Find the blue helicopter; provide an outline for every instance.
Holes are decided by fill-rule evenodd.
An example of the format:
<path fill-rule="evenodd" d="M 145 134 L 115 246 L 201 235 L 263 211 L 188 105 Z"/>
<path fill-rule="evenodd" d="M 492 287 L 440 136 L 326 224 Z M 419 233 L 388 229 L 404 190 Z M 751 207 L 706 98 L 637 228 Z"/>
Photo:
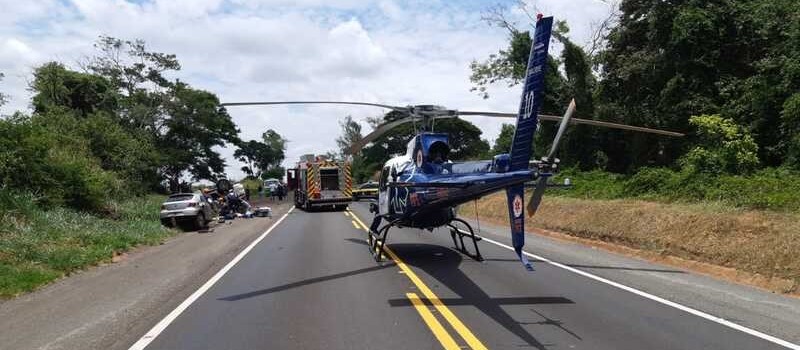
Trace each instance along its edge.
<path fill-rule="evenodd" d="M 506 194 L 513 247 L 522 264 L 529 270 L 534 269 L 522 251 L 524 244 L 524 191 L 526 183 L 535 181 L 536 186 L 527 204 L 527 212 L 530 217 L 538 210 L 549 179 L 557 169 L 559 160 L 553 157 L 568 124 L 583 124 L 680 137 L 680 133 L 599 121 L 574 118 L 575 102 L 571 101 L 563 117 L 538 114 L 544 95 L 544 79 L 553 18 L 545 17 L 537 20 L 518 113 L 459 111 L 433 105 L 421 105 L 401 107 L 367 102 L 323 101 L 242 102 L 222 104 L 227 106 L 295 104 L 332 104 L 377 106 L 398 112 L 402 117 L 379 126 L 350 148 L 352 155 L 394 127 L 411 122 L 431 130 L 435 120 L 467 115 L 516 118 L 516 128 L 510 153 L 496 155 L 490 160 L 480 161 L 454 162 L 447 159 L 450 148 L 447 134 L 428 131 L 419 132 L 407 143 L 406 154 L 387 160 L 380 173 L 378 201 L 370 204 L 370 211 L 375 214 L 368 237 L 370 249 L 377 262 L 381 260 L 390 229 L 407 227 L 431 230 L 440 227 L 448 227 L 457 250 L 475 260 L 483 260 L 478 245 L 481 239 L 467 222 L 457 216 L 455 207 L 504 189 Z M 540 120 L 561 122 L 547 156 L 531 162 L 533 137 Z M 463 238 L 471 239 L 474 252 L 468 250 Z"/>

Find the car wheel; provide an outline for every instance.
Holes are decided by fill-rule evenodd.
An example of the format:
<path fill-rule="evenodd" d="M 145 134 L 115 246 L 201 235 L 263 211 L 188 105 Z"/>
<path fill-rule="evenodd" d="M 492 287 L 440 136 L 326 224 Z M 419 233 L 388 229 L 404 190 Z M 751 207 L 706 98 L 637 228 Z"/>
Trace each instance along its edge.
<path fill-rule="evenodd" d="M 166 227 L 171 228 L 175 226 L 172 224 L 172 220 L 168 219 L 161 219 L 161 224 Z"/>
<path fill-rule="evenodd" d="M 195 223 L 194 223 L 196 230 L 200 230 L 205 228 L 207 224 L 204 213 L 198 213 L 195 218 Z"/>

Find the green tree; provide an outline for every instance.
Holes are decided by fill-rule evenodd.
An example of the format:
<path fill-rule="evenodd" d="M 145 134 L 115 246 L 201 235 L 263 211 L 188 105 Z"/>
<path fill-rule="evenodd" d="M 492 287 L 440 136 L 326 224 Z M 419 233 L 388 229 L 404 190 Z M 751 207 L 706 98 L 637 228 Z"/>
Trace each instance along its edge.
<path fill-rule="evenodd" d="M 106 78 L 121 94 L 117 115 L 125 126 L 133 129 L 144 130 L 154 135 L 163 134 L 165 125 L 164 121 L 167 117 L 165 113 L 165 106 L 171 97 L 170 91 L 175 89 L 178 82 L 169 80 L 164 76 L 167 72 L 180 70 L 181 67 L 175 55 L 149 51 L 144 40 L 124 40 L 108 36 L 100 36 L 94 46 L 99 52 L 84 64 L 84 68 L 89 72 Z"/>
<path fill-rule="evenodd" d="M 266 145 L 255 140 L 252 140 L 244 142 L 237 145 L 237 149 L 234 153 L 234 157 L 246 165 L 240 169 L 249 176 L 260 177 L 261 170 L 256 167 L 257 162 L 265 151 Z"/>
<path fill-rule="evenodd" d="M 697 130 L 698 144 L 680 159 L 681 164 L 687 171 L 714 174 L 748 174 L 754 171 L 759 164 L 758 155 L 758 146 L 751 135 L 732 120 L 723 118 L 718 115 L 702 115 L 690 117 L 690 122 Z"/>
<path fill-rule="evenodd" d="M 287 171 L 281 166 L 271 166 L 273 167 L 268 168 L 262 172 L 261 177 L 263 179 L 267 179 L 272 178 L 281 179 Z"/>
<path fill-rule="evenodd" d="M 170 100 L 165 106 L 165 112 L 168 117 L 163 121 L 165 132 L 156 139 L 156 145 L 161 153 L 161 171 L 169 181 L 171 191 L 178 189 L 182 176 L 187 173 L 196 179 L 212 179 L 223 173 L 225 162 L 214 148 L 223 146 L 227 143 L 235 144 L 240 142 L 238 138 L 238 130 L 225 109 L 221 107 L 218 98 L 210 92 L 194 89 L 180 82 L 169 90 Z"/>
<path fill-rule="evenodd" d="M 115 87 L 106 79 L 97 75 L 73 71 L 66 68 L 63 64 L 56 62 L 49 62 L 39 67 L 34 70 L 34 79 L 30 87 L 35 93 L 32 99 L 33 108 L 36 113 L 45 113 L 53 109 L 63 108 L 74 111 L 80 115 L 85 116 L 98 111 L 111 112 L 116 111 L 119 95 Z"/>
<path fill-rule="evenodd" d="M 781 127 L 781 108 L 790 95 L 800 89 L 800 67 L 796 63 L 800 58 L 800 24 L 800 3 L 790 0 L 768 1 L 692 1 L 668 2 L 653 0 L 622 1 L 619 25 L 609 32 L 607 48 L 600 55 L 602 73 L 598 91 L 598 115 L 603 118 L 638 125 L 688 131 L 690 115 L 717 113 L 747 127 L 759 146 L 760 157 L 766 165 L 779 165 L 786 157 L 788 136 Z M 642 164 L 644 160 L 656 158 L 660 164 L 666 164 L 680 155 L 687 146 L 680 140 L 652 137 L 639 134 L 620 133 L 608 141 L 618 169 L 629 169 Z"/>
<path fill-rule="evenodd" d="M 129 96 L 134 96 L 139 90 L 147 88 L 147 84 L 151 90 L 160 88 L 165 90 L 173 87 L 175 83 L 164 77 L 164 72 L 180 70 L 181 66 L 175 55 L 148 51 L 145 42 L 139 39 L 133 40 L 124 40 L 108 36 L 100 36 L 94 46 L 100 53 L 92 58 L 85 65 L 88 71 L 107 78 L 116 86 L 120 88 Z"/>
<path fill-rule="evenodd" d="M 1 92 L 0 93 L 0 106 L 1 106 L 7 103 L 8 99 L 8 96 L 5 94 Z M 1 71 L 0 73 L 0 81 L 2 81 L 2 80 L 5 76 Z"/>
<path fill-rule="evenodd" d="M 515 131 L 515 125 L 505 123 L 501 126 L 501 130 L 498 136 L 492 149 L 493 154 L 509 153 L 511 148 Z"/>
<path fill-rule="evenodd" d="M 92 156 L 89 143 L 81 136 L 82 119 L 70 113 L 50 113 L 27 116 L 20 113 L 0 120 L 0 184 L 16 191 L 29 191 L 35 193 L 39 203 L 46 206 L 59 205 L 67 205 L 81 210 L 103 211 L 108 201 L 121 193 L 122 184 L 112 172 L 102 169 L 97 159 Z"/>
<path fill-rule="evenodd" d="M 783 128 L 782 132 L 787 136 L 784 140 L 787 144 L 787 158 L 786 163 L 796 169 L 800 169 L 800 93 L 795 93 L 784 103 L 782 113 L 781 113 Z"/>
<path fill-rule="evenodd" d="M 350 148 L 356 143 L 360 141 L 363 137 L 361 130 L 361 125 L 352 118 L 349 114 L 344 120 L 339 122 L 342 132 L 342 134 L 335 140 L 339 149 L 339 156 L 344 157 L 350 154 Z"/>
<path fill-rule="evenodd" d="M 77 117 L 73 128 L 68 132 L 78 142 L 87 141 L 87 148 L 97 160 L 103 169 L 115 172 L 129 190 L 139 193 L 152 188 L 159 182 L 157 174 L 158 159 L 151 135 L 123 128 L 116 117 L 117 103 L 120 95 L 107 79 L 93 74 L 77 72 L 66 68 L 62 63 L 50 62 L 35 69 L 31 89 L 34 93 L 32 101 L 35 115 L 47 115 L 56 120 L 68 120 L 63 118 Z"/>
<path fill-rule="evenodd" d="M 246 165 L 241 169 L 250 176 L 258 177 L 262 177 L 262 172 L 272 169 L 278 169 L 284 158 L 285 146 L 286 140 L 275 131 L 271 129 L 262 134 L 261 141 L 254 140 L 238 143 L 238 149 L 234 152 L 234 156 Z"/>
<path fill-rule="evenodd" d="M 556 21 L 553 30 L 553 37 L 564 45 L 560 61 L 549 56 L 545 78 L 546 90 L 540 113 L 561 115 L 572 97 L 576 100 L 577 115 L 583 118 L 594 118 L 594 92 L 596 81 L 591 69 L 591 61 L 583 49 L 569 39 L 569 28 L 565 21 Z M 517 85 L 523 80 L 530 52 L 531 40 L 529 32 L 518 29 L 516 25 L 505 18 L 505 9 L 492 8 L 483 17 L 489 24 L 507 29 L 509 44 L 508 48 L 491 55 L 483 62 L 473 61 L 470 66 L 472 71 L 471 80 L 475 85 L 472 89 L 488 99 L 487 87 L 496 82 L 505 81 L 509 87 Z M 577 165 L 586 169 L 595 167 L 597 163 L 597 150 L 599 137 L 594 129 L 583 126 L 570 128 L 562 142 L 561 151 L 564 165 Z M 541 157 L 549 148 L 557 130 L 557 125 L 553 123 L 542 123 L 534 140 L 534 154 Z M 521 11 L 528 11 L 522 6 Z M 562 69 L 566 74 L 562 75 Z"/>

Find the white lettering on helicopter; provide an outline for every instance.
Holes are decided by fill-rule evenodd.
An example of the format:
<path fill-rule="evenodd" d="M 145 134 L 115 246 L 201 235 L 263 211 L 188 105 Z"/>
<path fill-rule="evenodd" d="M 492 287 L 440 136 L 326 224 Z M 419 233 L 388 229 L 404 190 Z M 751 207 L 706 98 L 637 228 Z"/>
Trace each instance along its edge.
<path fill-rule="evenodd" d="M 393 190 L 394 193 L 391 197 L 390 205 L 394 210 L 394 212 L 400 214 L 404 213 L 408 199 L 409 192 L 407 188 L 395 187 Z"/>
<path fill-rule="evenodd" d="M 542 65 L 534 65 L 536 66 L 532 66 L 528 71 L 528 76 L 541 72 L 542 67 L 540 66 Z"/>
<path fill-rule="evenodd" d="M 535 90 L 531 90 L 524 98 L 523 111 L 523 113 L 521 117 L 523 120 L 531 117 L 531 115 L 533 112 L 533 102 L 535 94 Z"/>

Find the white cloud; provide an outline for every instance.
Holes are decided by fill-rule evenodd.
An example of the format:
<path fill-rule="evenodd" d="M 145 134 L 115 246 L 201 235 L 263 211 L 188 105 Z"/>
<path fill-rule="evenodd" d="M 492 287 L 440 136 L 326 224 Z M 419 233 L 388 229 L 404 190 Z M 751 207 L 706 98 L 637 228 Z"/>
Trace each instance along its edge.
<path fill-rule="evenodd" d="M 492 98 L 486 101 L 469 91 L 469 61 L 483 58 L 505 46 L 506 34 L 501 29 L 488 27 L 480 21 L 480 6 L 431 1 L 355 0 L 250 1 L 238 0 L 155 0 L 134 2 L 120 0 L 10 1 L 2 5 L 6 14 L 0 21 L 0 70 L 6 74 L 0 90 L 11 95 L 12 101 L 0 110 L 4 115 L 27 107 L 30 96 L 26 88 L 33 67 L 50 60 L 58 60 L 73 66 L 81 58 L 93 53 L 92 43 L 101 34 L 127 39 L 139 38 L 145 40 L 151 50 L 176 54 L 183 67 L 175 76 L 195 86 L 217 93 L 223 101 L 320 99 L 331 100 L 357 100 L 395 104 L 437 104 L 465 110 L 516 111 L 520 88 L 507 89 L 502 83 L 491 90 Z M 325 152 L 334 149 L 339 130 L 338 121 L 348 113 L 360 120 L 386 112 L 376 108 L 341 106 L 278 106 L 229 108 L 245 139 L 256 138 L 270 127 L 290 140 L 285 165 L 294 162 L 300 154 Z M 592 0 L 570 1 L 547 0 L 538 2 L 536 6 L 570 22 L 573 38 L 580 43 L 588 42 L 590 22 L 604 16 L 608 9 Z M 468 118 L 483 130 L 485 138 L 493 140 L 499 131 L 502 119 Z M 231 156 L 234 150 L 224 149 L 230 175 L 240 175 L 240 165 Z"/>

